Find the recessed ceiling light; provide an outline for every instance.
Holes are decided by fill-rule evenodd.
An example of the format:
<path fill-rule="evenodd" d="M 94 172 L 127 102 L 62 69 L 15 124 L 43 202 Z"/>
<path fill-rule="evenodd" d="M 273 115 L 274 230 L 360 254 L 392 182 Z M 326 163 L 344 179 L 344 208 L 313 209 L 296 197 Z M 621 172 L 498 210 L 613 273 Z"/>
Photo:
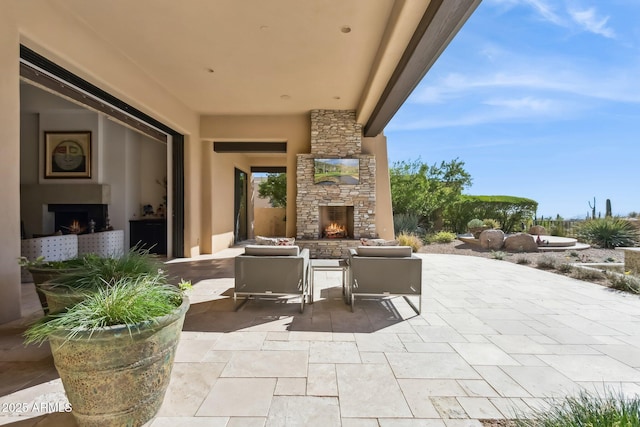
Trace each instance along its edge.
<path fill-rule="evenodd" d="M 283 100 L 288 100 L 292 97 L 288 96 L 290 95 L 284 94 L 279 97 Z"/>
<path fill-rule="evenodd" d="M 341 32 L 346 34 L 351 32 L 351 27 L 346 25 L 342 27 L 341 28 L 340 30 Z"/>

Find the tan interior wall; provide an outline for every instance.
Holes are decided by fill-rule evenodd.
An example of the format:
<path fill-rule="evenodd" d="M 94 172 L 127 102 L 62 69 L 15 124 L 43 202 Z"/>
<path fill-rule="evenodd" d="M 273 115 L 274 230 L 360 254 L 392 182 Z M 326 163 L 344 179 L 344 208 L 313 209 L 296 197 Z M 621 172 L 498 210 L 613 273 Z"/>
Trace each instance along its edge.
<path fill-rule="evenodd" d="M 213 152 L 213 141 L 272 141 L 287 142 L 287 151 L 285 163 L 287 170 L 287 200 L 296 200 L 296 154 L 310 152 L 310 123 L 308 114 L 287 116 L 203 116 L 201 120 L 200 135 L 206 142 L 201 145 L 210 152 L 204 158 L 203 173 L 209 177 L 202 180 L 202 190 L 206 200 L 202 207 L 203 229 L 202 242 L 211 241 L 210 251 L 214 253 L 228 247 L 233 240 L 233 166 L 229 167 L 230 163 L 245 165 L 247 172 L 252 166 L 265 166 L 267 156 L 252 156 L 240 154 L 221 154 Z M 295 203 L 289 203 L 287 207 L 287 217 L 286 236 L 295 236 Z M 279 166 L 280 160 L 273 160 Z M 208 248 L 203 248 L 203 252 L 208 252 Z"/>
<path fill-rule="evenodd" d="M 0 324 L 20 318 L 21 293 L 20 270 L 16 260 L 20 255 L 20 200 L 19 193 L 20 171 L 20 113 L 18 48 L 19 37 L 12 4 L 3 4 L 0 17 L 0 156 L 3 165 L 0 169 L 0 201 L 0 216 L 3 220 L 3 225 L 0 229 L 0 282 Z"/>
<path fill-rule="evenodd" d="M 51 60 L 185 135 L 185 254 L 199 254 L 201 199 L 201 187 L 200 178 L 202 151 L 199 133 L 199 115 L 184 106 L 151 79 L 141 72 L 139 67 L 102 41 L 97 34 L 80 26 L 62 10 L 58 10 L 48 2 L 38 2 L 37 8 L 30 2 L 16 1 L 3 3 L 3 19 L 7 22 L 2 26 L 8 37 L 1 38 L 5 44 L 7 58 L 3 58 L 3 66 L 18 68 L 19 42 Z M 7 12 L 15 6 L 15 14 Z"/>
<path fill-rule="evenodd" d="M 376 137 L 362 139 L 362 150 L 364 154 L 371 154 L 375 155 L 376 163 L 376 229 L 379 237 L 390 240 L 394 238 L 393 220 L 392 209 L 389 170 L 389 165 L 387 151 L 387 139 L 382 133 Z"/>

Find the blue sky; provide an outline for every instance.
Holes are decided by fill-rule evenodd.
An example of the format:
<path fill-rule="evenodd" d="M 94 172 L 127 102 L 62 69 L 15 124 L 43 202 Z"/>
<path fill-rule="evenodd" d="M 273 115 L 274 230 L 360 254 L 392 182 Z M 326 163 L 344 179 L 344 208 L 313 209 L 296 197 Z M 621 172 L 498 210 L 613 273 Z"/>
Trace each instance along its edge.
<path fill-rule="evenodd" d="M 538 216 L 585 217 L 595 196 L 597 209 L 604 215 L 606 198 L 611 199 L 613 213 L 621 215 L 640 210 L 639 169 L 640 163 L 640 0 L 484 0 L 386 128 L 390 162 L 419 159 L 429 164 L 460 158 L 474 181 L 464 194 L 520 196 L 538 201 Z"/>

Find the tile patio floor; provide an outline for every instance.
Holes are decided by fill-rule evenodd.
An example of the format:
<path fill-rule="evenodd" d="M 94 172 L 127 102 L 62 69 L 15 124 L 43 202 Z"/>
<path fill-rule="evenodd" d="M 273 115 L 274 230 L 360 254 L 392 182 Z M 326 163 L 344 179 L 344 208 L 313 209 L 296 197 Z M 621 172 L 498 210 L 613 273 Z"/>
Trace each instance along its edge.
<path fill-rule="evenodd" d="M 402 298 L 358 300 L 354 314 L 342 301 L 338 272 L 316 272 L 316 301 L 299 314 L 299 305 L 264 301 L 250 301 L 234 313 L 232 300 L 234 248 L 214 256 L 168 264 L 173 274 L 192 280 L 191 302 L 167 394 L 159 413 L 146 427 L 238 426 L 451 427 L 480 427 L 479 418 L 511 418 L 514 409 L 526 412 L 545 405 L 545 398 L 577 392 L 581 388 L 600 390 L 607 386 L 630 395 L 640 394 L 640 298 L 529 267 L 489 259 L 451 255 L 423 255 L 423 313 L 418 317 Z M 0 409 L 7 403 L 64 402 L 64 394 L 47 346 L 24 348 L 19 334 L 28 320 L 37 316 L 38 305 L 32 285 L 25 285 L 25 312 L 34 313 L 20 321 L 0 327 Z M 5 409 L 0 414 L 0 424 L 19 426 L 75 426 L 70 413 L 10 415 Z"/>

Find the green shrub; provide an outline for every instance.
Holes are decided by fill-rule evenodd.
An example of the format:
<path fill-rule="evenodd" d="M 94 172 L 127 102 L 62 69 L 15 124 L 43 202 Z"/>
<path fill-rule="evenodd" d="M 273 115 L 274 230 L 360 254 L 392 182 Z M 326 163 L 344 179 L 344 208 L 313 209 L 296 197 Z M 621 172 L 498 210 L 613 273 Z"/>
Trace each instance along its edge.
<path fill-rule="evenodd" d="M 413 252 L 417 252 L 424 244 L 422 240 L 416 234 L 412 233 L 401 233 L 395 238 L 399 241 L 399 245 L 404 246 L 411 246 L 412 248 Z"/>
<path fill-rule="evenodd" d="M 493 259 L 502 260 L 507 256 L 507 253 L 502 251 L 491 251 L 491 255 Z"/>
<path fill-rule="evenodd" d="M 516 263 L 522 265 L 527 265 L 531 263 L 531 262 L 528 258 L 524 257 L 520 257 L 516 259 Z"/>
<path fill-rule="evenodd" d="M 550 408 L 543 410 L 537 410 L 525 417 L 518 416 L 515 426 L 522 427 L 574 427 L 578 426 L 591 427 L 640 427 L 640 396 L 626 398 L 621 392 L 615 396 L 613 392 L 608 391 L 601 395 L 587 392 L 583 390 L 576 396 L 570 396 L 565 399 L 554 400 Z"/>
<path fill-rule="evenodd" d="M 537 267 L 540 269 L 550 270 L 551 269 L 555 269 L 556 265 L 556 263 L 555 259 L 547 255 L 542 255 L 537 261 Z"/>
<path fill-rule="evenodd" d="M 491 229 L 500 229 L 500 222 L 494 219 L 488 218 L 484 219 L 483 220 L 483 225 L 490 228 Z"/>
<path fill-rule="evenodd" d="M 578 226 L 577 233 L 578 238 L 591 244 L 604 248 L 626 247 L 635 246 L 639 240 L 638 230 L 633 227 L 628 221 L 618 218 L 606 217 L 585 221 Z"/>
<path fill-rule="evenodd" d="M 623 275 L 617 274 L 609 274 L 608 276 L 611 288 L 618 290 L 629 292 L 637 294 L 640 294 L 640 279 L 635 277 L 628 274 Z"/>
<path fill-rule="evenodd" d="M 431 243 L 450 243 L 456 240 L 457 238 L 456 234 L 449 232 L 445 231 L 441 231 L 437 233 L 430 236 L 428 240 Z"/>
<path fill-rule="evenodd" d="M 484 225 L 483 221 L 477 218 L 474 218 L 467 223 L 467 228 L 469 229 L 480 228 L 484 226 Z"/>

